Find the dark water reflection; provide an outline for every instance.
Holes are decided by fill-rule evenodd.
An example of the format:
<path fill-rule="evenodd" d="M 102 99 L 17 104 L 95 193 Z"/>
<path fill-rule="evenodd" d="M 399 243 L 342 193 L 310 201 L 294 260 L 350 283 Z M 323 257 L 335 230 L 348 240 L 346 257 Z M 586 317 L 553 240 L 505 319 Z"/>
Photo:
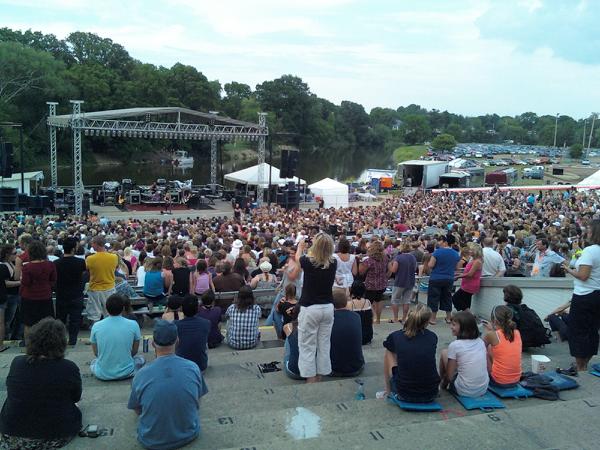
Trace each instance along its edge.
<path fill-rule="evenodd" d="M 105 181 L 113 180 L 120 181 L 125 178 L 130 178 L 139 184 L 149 184 L 160 178 L 186 180 L 191 178 L 194 184 L 205 184 L 210 182 L 210 159 L 195 157 L 194 166 L 189 168 L 179 168 L 166 164 L 143 164 L 127 163 L 116 165 L 83 165 L 83 180 L 85 185 L 98 185 Z M 376 155 L 363 154 L 358 158 L 352 158 L 325 156 L 319 154 L 307 155 L 301 154 L 297 175 L 304 179 L 310 184 L 326 177 L 334 178 L 344 181 L 356 178 L 367 168 L 388 168 L 392 167 L 391 157 Z M 242 160 L 224 162 L 222 174 L 225 174 L 257 164 L 255 159 Z M 58 184 L 62 186 L 73 185 L 73 172 L 71 167 L 60 167 L 58 171 Z M 48 165 L 37 169 L 44 171 L 46 185 L 50 184 L 50 173 Z M 273 166 L 280 167 L 280 158 L 273 158 Z M 219 183 L 221 174 L 219 165 Z"/>

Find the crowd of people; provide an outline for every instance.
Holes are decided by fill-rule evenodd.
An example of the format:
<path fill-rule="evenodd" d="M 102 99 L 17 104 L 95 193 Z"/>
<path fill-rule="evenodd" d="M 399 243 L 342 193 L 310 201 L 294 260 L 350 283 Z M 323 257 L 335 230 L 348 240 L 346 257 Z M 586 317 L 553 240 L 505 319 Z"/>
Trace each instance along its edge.
<path fill-rule="evenodd" d="M 381 323 L 386 288 L 391 284 L 392 322 L 403 325 L 384 340 L 384 395 L 394 395 L 406 401 L 430 402 L 442 387 L 464 396 L 481 396 L 490 384 L 513 386 L 521 375 L 521 352 L 530 338 L 518 326 L 527 309 L 517 286 L 505 287 L 505 304 L 495 307 L 481 334 L 478 319 L 470 312 L 472 297 L 479 292 L 482 276 L 535 277 L 573 276 L 574 290 L 567 322 L 563 310 L 557 312 L 566 328 L 575 370 L 585 370 L 597 351 L 600 320 L 600 205 L 596 192 L 554 191 L 536 194 L 492 191 L 463 193 L 424 193 L 390 198 L 376 205 L 336 209 L 286 210 L 271 205 L 227 217 L 159 220 L 13 216 L 0 221 L 0 258 L 0 338 L 22 339 L 27 355 L 14 358 L 7 381 L 8 396 L 0 417 L 1 441 L 6 448 L 44 448 L 64 445 L 81 427 L 81 414 L 75 405 L 81 395 L 81 377 L 76 366 L 63 358 L 67 345 L 77 345 L 83 312 L 91 328 L 92 374 L 100 380 L 134 379 L 128 406 L 139 414 L 138 439 L 146 448 L 174 448 L 195 439 L 200 431 L 197 411 L 199 398 L 208 392 L 202 373 L 209 365 L 209 350 L 224 343 L 237 350 L 254 349 L 262 339 L 259 326 L 264 304 L 272 304 L 267 324 L 273 324 L 279 338 L 285 340 L 284 371 L 289 377 L 313 383 L 325 376 L 358 376 L 365 365 L 361 347 L 373 341 L 373 328 Z M 140 352 L 142 315 L 132 312 L 131 298 L 144 297 L 148 315 L 155 316 L 152 345 L 158 359 L 147 366 Z M 427 328 L 436 324 L 439 310 L 456 338 L 436 361 L 437 335 Z M 216 292 L 236 292 L 234 303 L 224 310 L 215 304 Z M 44 399 L 51 387 L 64 393 L 48 399 L 42 411 L 36 392 Z M 411 307 L 419 291 L 427 293 L 427 303 Z M 64 371 L 60 381 L 44 375 L 49 371 Z M 227 320 L 225 336 L 219 326 L 223 317 Z M 453 292 L 455 281 L 460 279 L 460 288 Z M 261 292 L 277 292 L 262 299 Z M 27 423 L 43 424 L 32 429 Z"/>

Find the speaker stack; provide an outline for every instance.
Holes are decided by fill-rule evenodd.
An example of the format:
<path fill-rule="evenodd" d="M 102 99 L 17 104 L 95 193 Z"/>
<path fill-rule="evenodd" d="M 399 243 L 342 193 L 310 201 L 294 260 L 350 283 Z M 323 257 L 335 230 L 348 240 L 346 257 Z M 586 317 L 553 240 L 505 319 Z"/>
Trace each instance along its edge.
<path fill-rule="evenodd" d="M 18 208 L 18 188 L 8 188 L 2 187 L 4 188 L 0 188 L 0 210 L 5 211 L 16 211 Z"/>
<path fill-rule="evenodd" d="M 8 142 L 2 142 L 0 145 L 0 175 L 5 178 L 9 178 L 12 177 L 13 165 L 13 147 L 12 143 Z"/>
<path fill-rule="evenodd" d="M 282 150 L 281 155 L 281 163 L 280 178 L 292 178 L 296 177 L 298 163 L 299 161 L 299 150 Z"/>
<path fill-rule="evenodd" d="M 287 209 L 298 209 L 300 197 L 298 188 L 294 182 L 289 182 L 288 185 L 277 193 L 277 204 Z"/>

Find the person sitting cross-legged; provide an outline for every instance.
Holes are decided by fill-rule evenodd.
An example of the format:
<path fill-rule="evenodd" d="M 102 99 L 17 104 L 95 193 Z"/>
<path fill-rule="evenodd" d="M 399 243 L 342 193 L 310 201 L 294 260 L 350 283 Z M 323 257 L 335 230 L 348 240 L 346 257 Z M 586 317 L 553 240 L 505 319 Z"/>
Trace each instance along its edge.
<path fill-rule="evenodd" d="M 362 372 L 364 365 L 364 359 L 362 351 L 362 326 L 360 316 L 355 312 L 346 309 L 348 301 L 348 297 L 345 291 L 338 290 L 333 292 L 334 316 L 334 321 L 331 336 L 331 345 L 330 354 L 332 369 L 331 376 L 340 377 L 349 377 L 356 376 Z"/>
<path fill-rule="evenodd" d="M 186 295 L 183 300 L 182 307 L 184 318 L 175 321 L 177 328 L 179 338 L 176 353 L 179 356 L 194 362 L 198 365 L 201 371 L 205 371 L 208 365 L 207 347 L 207 343 L 211 328 L 211 322 L 208 320 L 197 315 L 198 309 L 198 301 L 196 297 L 191 295 Z"/>
<path fill-rule="evenodd" d="M 140 328 L 137 323 L 122 316 L 125 300 L 121 294 L 113 294 L 106 300 L 106 306 L 109 316 L 93 325 L 90 338 L 95 359 L 90 363 L 90 370 L 96 378 L 107 381 L 131 378 L 146 362 L 143 356 L 137 354 L 141 337 Z"/>
<path fill-rule="evenodd" d="M 152 345 L 156 354 L 156 360 L 138 372 L 134 377 L 127 407 L 133 410 L 140 416 L 137 429 L 137 438 L 143 447 L 149 449 L 175 449 L 183 446 L 197 438 L 200 433 L 199 410 L 199 399 L 208 392 L 207 388 L 197 364 L 174 354 L 178 339 L 177 327 L 175 323 L 157 319 L 154 329 Z"/>
<path fill-rule="evenodd" d="M 436 366 L 436 350 L 438 339 L 435 333 L 426 329 L 432 314 L 431 309 L 422 303 L 408 313 L 403 330 L 392 332 L 382 344 L 386 348 L 384 359 L 384 378 L 386 389 L 386 394 L 395 393 L 398 397 L 407 402 L 426 403 L 433 401 L 438 394 L 440 379 Z"/>

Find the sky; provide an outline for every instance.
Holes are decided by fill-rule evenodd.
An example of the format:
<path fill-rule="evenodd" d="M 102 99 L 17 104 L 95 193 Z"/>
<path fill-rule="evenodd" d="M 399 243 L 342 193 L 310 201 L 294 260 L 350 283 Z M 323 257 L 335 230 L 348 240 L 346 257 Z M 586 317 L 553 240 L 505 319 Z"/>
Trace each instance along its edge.
<path fill-rule="evenodd" d="M 373 106 L 395 108 L 413 103 L 423 106 L 468 115 L 491 113 L 513 116 L 530 110 L 539 114 L 567 114 L 576 118 L 588 117 L 592 112 L 600 112 L 600 0 L 211 0 L 101 0 L 0 0 L 0 27 L 47 32 L 63 38 L 73 31 L 93 32 L 123 45 L 133 57 L 144 62 L 170 67 L 177 62 L 194 66 L 210 80 L 242 82 L 252 86 L 288 73 L 301 77 L 315 94 L 338 104 L 344 100 L 361 103 L 368 112 Z"/>

